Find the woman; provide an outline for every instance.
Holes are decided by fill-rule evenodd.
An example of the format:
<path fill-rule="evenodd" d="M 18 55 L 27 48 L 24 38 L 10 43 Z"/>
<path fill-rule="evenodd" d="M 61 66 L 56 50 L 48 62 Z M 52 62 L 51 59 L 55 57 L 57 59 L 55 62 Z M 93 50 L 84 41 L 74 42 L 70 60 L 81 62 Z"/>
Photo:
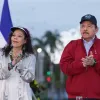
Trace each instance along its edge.
<path fill-rule="evenodd" d="M 29 83 L 33 80 L 34 80 L 35 76 L 35 67 L 36 59 L 33 52 L 32 47 L 30 35 L 29 31 L 25 28 L 21 27 L 12 27 L 11 29 L 11 33 L 9 37 L 9 41 L 7 46 L 5 46 L 2 50 L 1 48 L 0 55 L 0 87 L 1 85 L 0 94 L 0 100 L 32 100 L 32 96 L 30 87 Z"/>

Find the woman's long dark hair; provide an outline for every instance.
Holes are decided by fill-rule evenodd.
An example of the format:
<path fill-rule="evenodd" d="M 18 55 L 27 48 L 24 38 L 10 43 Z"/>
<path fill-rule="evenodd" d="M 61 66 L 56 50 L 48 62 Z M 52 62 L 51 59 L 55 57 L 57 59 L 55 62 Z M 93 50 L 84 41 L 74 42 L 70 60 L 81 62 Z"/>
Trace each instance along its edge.
<path fill-rule="evenodd" d="M 27 53 L 27 54 L 33 54 L 34 52 L 33 52 L 32 43 L 31 43 L 31 37 L 29 31 L 26 28 L 23 28 L 26 31 L 24 32 L 23 30 L 19 29 L 18 30 L 20 30 L 23 31 L 25 37 L 26 43 L 23 45 L 23 54 Z M 7 57 L 12 48 L 13 48 L 11 43 L 11 37 L 12 37 L 14 31 L 10 33 L 10 35 L 9 35 L 9 40 L 7 46 L 4 47 L 4 48 L 1 49 L 2 49 L 5 56 Z M 17 29 L 16 29 L 17 30 Z"/>

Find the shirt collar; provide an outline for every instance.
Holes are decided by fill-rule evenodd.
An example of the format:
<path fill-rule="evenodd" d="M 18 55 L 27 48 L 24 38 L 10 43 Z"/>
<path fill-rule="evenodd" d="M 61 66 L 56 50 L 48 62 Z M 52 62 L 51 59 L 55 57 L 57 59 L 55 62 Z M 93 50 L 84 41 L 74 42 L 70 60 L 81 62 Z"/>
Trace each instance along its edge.
<path fill-rule="evenodd" d="M 92 42 L 93 44 L 95 37 L 95 36 L 88 42 L 87 41 L 83 39 L 84 44 L 85 43 L 91 43 Z"/>

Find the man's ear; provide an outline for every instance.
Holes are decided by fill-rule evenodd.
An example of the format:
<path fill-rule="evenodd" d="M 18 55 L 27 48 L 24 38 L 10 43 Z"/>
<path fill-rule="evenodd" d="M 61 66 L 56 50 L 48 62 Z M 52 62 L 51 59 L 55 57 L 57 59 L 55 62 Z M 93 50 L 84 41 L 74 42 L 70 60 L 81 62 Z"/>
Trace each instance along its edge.
<path fill-rule="evenodd" d="M 99 30 L 99 27 L 96 28 L 96 34 Z"/>

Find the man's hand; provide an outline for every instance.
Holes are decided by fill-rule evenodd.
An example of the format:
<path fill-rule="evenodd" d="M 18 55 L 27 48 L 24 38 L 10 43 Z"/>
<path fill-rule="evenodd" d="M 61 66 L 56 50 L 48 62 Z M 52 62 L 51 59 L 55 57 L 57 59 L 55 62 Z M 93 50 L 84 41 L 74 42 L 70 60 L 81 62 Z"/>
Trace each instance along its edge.
<path fill-rule="evenodd" d="M 84 67 L 87 67 L 88 65 L 92 66 L 94 63 L 95 62 L 93 56 L 92 52 L 90 52 L 90 55 L 85 57 L 86 58 L 83 58 L 81 59 Z"/>
<path fill-rule="evenodd" d="M 87 59 L 85 58 L 83 58 L 81 59 L 84 67 L 87 67 Z"/>

